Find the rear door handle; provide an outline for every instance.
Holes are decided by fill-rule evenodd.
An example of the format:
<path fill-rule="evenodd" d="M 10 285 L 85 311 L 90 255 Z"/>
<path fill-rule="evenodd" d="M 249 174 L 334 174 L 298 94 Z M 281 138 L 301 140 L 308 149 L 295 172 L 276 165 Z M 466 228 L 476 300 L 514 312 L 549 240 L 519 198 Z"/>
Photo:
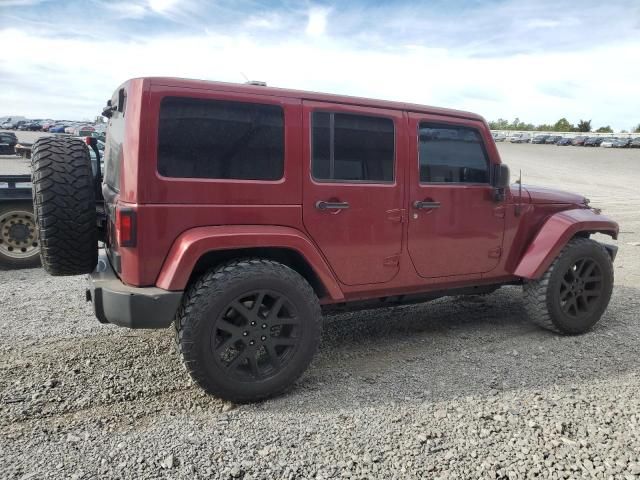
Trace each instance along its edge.
<path fill-rule="evenodd" d="M 440 208 L 441 204 L 440 202 L 432 201 L 415 201 L 412 206 L 416 209 L 435 209 Z"/>
<path fill-rule="evenodd" d="M 340 210 L 349 208 L 349 202 L 343 202 L 321 201 L 316 201 L 315 207 L 320 210 Z"/>

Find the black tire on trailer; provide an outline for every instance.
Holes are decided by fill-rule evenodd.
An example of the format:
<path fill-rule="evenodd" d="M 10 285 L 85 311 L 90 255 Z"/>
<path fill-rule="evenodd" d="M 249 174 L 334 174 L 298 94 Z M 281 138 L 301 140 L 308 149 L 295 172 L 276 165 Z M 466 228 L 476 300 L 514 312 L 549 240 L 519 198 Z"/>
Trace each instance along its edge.
<path fill-rule="evenodd" d="M 291 386 L 309 365 L 320 343 L 322 324 L 322 317 L 317 296 L 306 280 L 295 271 L 284 265 L 270 260 L 253 258 L 236 260 L 219 266 L 202 275 L 188 290 L 176 317 L 176 340 L 186 368 L 193 380 L 207 392 L 226 400 L 242 403 L 259 400 L 279 394 Z"/>
<path fill-rule="evenodd" d="M 524 284 L 525 307 L 530 318 L 541 327 L 563 334 L 578 334 L 586 332 L 600 319 L 607 307 L 612 293 L 614 275 L 611 257 L 602 245 L 595 241 L 587 238 L 574 238 L 565 246 L 549 268 L 540 279 L 528 282 Z"/>
<path fill-rule="evenodd" d="M 33 268 L 40 266 L 39 243 L 38 232 L 31 202 L 9 202 L 0 204 L 0 268 L 7 269 Z"/>
<path fill-rule="evenodd" d="M 96 215 L 94 181 L 91 168 L 90 157 L 87 145 L 79 139 L 54 137 L 42 137 L 34 143 L 32 151 L 32 181 L 33 202 L 40 238 L 42 265 L 48 273 L 58 276 L 84 274 L 92 272 L 97 262 L 98 248 L 98 235 Z"/>

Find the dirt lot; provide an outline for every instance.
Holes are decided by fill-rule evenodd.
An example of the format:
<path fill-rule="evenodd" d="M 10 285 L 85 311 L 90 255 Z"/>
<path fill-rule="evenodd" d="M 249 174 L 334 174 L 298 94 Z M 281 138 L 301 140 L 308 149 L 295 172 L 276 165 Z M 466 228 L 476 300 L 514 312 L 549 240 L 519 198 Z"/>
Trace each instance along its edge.
<path fill-rule="evenodd" d="M 636 182 L 640 175 L 640 150 L 499 144 L 500 153 L 515 175 L 522 168 L 524 182 L 560 187 L 582 193 L 621 223 L 614 295 L 604 318 L 590 333 L 577 337 L 560 337 L 534 327 L 525 318 L 519 287 L 506 287 L 487 297 L 442 299 L 427 304 L 328 317 L 321 350 L 314 364 L 287 395 L 256 405 L 233 406 L 206 396 L 190 382 L 173 347 L 171 331 L 131 331 L 98 324 L 84 298 L 83 278 L 52 278 L 40 270 L 0 272 L 0 451 L 2 478 L 534 478 L 640 478 L 640 259 L 640 194 Z M 0 158 L 0 173 L 26 166 L 25 162 Z"/>

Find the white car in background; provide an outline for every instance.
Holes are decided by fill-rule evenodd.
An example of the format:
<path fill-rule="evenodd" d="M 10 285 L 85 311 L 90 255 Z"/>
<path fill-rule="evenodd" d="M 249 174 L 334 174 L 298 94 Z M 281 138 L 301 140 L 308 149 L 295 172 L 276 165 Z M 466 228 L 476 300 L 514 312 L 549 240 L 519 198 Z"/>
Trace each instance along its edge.
<path fill-rule="evenodd" d="M 506 140 L 506 136 L 505 133 L 501 132 L 493 132 L 492 135 L 494 139 L 495 142 L 503 142 Z"/>
<path fill-rule="evenodd" d="M 607 138 L 606 140 L 602 141 L 602 143 L 600 145 L 601 147 L 606 148 L 611 148 L 615 145 L 613 144 L 619 140 L 616 138 Z"/>
<path fill-rule="evenodd" d="M 529 133 L 514 133 L 510 138 L 510 142 L 513 143 L 530 143 L 532 138 L 531 134 Z"/>

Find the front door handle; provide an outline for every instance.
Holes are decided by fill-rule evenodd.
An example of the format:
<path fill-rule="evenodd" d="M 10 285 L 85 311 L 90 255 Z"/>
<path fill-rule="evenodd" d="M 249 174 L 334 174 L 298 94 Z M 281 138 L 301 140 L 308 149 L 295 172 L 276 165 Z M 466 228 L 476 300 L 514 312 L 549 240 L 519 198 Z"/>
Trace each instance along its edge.
<path fill-rule="evenodd" d="M 441 204 L 440 202 L 432 201 L 415 201 L 412 206 L 416 209 L 435 209 L 440 208 Z"/>
<path fill-rule="evenodd" d="M 319 210 L 341 210 L 349 208 L 349 202 L 320 201 L 316 201 L 315 207 Z"/>

